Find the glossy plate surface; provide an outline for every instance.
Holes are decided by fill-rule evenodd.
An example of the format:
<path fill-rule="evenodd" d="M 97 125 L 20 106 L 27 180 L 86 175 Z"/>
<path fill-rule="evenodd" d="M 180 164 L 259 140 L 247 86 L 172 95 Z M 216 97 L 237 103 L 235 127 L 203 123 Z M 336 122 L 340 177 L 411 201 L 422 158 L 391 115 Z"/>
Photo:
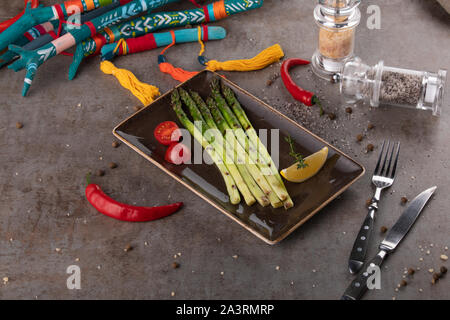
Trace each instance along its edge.
<path fill-rule="evenodd" d="M 182 127 L 170 105 L 171 90 L 147 107 L 142 109 L 118 125 L 113 132 L 115 136 L 134 150 L 238 223 L 269 244 L 276 244 L 309 219 L 328 203 L 339 195 L 364 174 L 364 168 L 346 155 L 266 104 L 226 79 L 221 79 L 232 88 L 246 112 L 251 122 L 257 131 L 261 129 L 279 129 L 280 149 L 279 164 L 281 169 L 292 165 L 293 160 L 289 155 L 289 145 L 283 140 L 287 136 L 291 136 L 295 143 L 296 150 L 306 157 L 326 146 L 330 149 L 327 162 L 319 173 L 308 181 L 298 184 L 284 182 L 296 206 L 286 211 L 284 208 L 276 209 L 269 207 L 264 208 L 256 204 L 250 208 L 243 202 L 239 205 L 233 205 L 229 203 L 225 185 L 218 169 L 213 165 L 204 164 L 172 165 L 164 161 L 166 147 L 158 143 L 153 134 L 154 128 L 163 121 L 175 121 Z M 209 96 L 209 82 L 219 74 L 208 71 L 204 71 L 179 86 L 196 91 L 205 99 Z M 269 133 L 268 150 L 271 150 L 270 137 Z"/>

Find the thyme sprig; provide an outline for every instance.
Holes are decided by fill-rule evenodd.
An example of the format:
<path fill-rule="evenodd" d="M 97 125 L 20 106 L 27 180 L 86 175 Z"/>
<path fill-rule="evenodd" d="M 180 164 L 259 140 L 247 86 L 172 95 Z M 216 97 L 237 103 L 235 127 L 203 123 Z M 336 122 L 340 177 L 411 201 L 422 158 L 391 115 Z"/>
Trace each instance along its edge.
<path fill-rule="evenodd" d="M 294 142 L 291 137 L 292 136 L 287 136 L 289 137 L 285 137 L 285 141 L 288 143 L 290 147 L 290 151 L 289 155 L 295 159 L 297 163 L 297 168 L 300 169 L 305 168 L 309 165 L 306 163 L 305 162 L 304 157 L 299 153 L 296 152 L 294 146 Z"/>

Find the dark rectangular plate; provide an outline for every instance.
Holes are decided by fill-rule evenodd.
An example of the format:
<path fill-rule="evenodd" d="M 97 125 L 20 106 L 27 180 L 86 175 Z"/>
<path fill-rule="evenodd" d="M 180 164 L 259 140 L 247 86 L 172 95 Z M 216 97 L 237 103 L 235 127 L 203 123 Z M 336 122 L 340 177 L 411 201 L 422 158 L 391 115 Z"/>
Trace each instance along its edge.
<path fill-rule="evenodd" d="M 290 135 L 294 139 L 296 150 L 306 157 L 326 146 L 330 149 L 326 163 L 320 172 L 308 181 L 298 184 L 286 182 L 286 187 L 296 206 L 286 211 L 284 208 L 274 209 L 270 207 L 263 208 L 257 204 L 251 207 L 246 206 L 243 202 L 239 205 L 233 205 L 229 202 L 225 185 L 219 171 L 214 165 L 202 164 L 194 164 L 177 166 L 167 163 L 164 159 L 166 147 L 158 143 L 153 134 L 154 128 L 161 122 L 170 120 L 176 122 L 182 127 L 170 105 L 171 91 L 162 96 L 153 103 L 137 112 L 117 126 L 113 131 L 115 136 L 141 155 L 242 226 L 269 244 L 274 244 L 279 242 L 318 212 L 322 208 L 345 190 L 364 174 L 364 168 L 349 157 L 309 131 L 226 79 L 221 79 L 233 89 L 256 130 L 263 129 L 280 129 L 280 169 L 292 165 L 293 159 L 289 154 L 289 147 L 283 138 Z M 207 98 L 210 92 L 209 85 L 211 80 L 220 75 L 209 71 L 204 71 L 179 86 L 199 92 L 202 97 Z"/>

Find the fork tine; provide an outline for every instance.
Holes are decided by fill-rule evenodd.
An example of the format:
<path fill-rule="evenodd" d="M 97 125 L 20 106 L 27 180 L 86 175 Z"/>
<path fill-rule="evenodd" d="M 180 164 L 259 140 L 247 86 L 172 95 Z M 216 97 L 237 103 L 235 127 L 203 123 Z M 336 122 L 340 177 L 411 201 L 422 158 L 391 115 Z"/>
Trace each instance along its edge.
<path fill-rule="evenodd" d="M 385 173 L 385 176 L 389 176 L 390 171 L 393 157 L 396 145 L 395 141 L 392 146 L 392 148 L 390 154 L 388 166 Z M 389 155 L 389 151 L 388 149 L 388 153 Z"/>
<path fill-rule="evenodd" d="M 382 176 L 386 175 L 385 174 L 385 169 L 387 160 L 389 153 L 390 145 L 390 141 L 388 140 L 386 151 L 385 157 L 384 158 L 383 165 L 381 171 L 379 175 Z"/>
<path fill-rule="evenodd" d="M 394 164 L 391 175 L 391 178 L 394 178 L 395 177 L 397 165 L 400 151 L 400 142 L 398 142 L 397 150 L 395 159 Z"/>
<path fill-rule="evenodd" d="M 380 165 L 382 157 L 383 154 L 386 141 L 383 141 L 382 148 L 380 152 L 380 153 L 374 172 L 375 175 L 379 173 L 378 172 Z"/>

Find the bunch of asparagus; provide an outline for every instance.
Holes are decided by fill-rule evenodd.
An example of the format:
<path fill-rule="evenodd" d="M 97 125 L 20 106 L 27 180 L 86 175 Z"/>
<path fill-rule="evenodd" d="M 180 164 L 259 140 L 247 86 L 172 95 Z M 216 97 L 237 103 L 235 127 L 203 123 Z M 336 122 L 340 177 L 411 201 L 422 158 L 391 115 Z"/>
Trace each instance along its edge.
<path fill-rule="evenodd" d="M 203 147 L 219 169 L 224 179 L 230 199 L 232 204 L 238 204 L 241 200 L 240 193 L 249 207 L 256 202 L 263 206 L 272 205 L 275 209 L 283 206 L 288 209 L 294 206 L 275 165 L 266 148 L 259 138 L 233 91 L 217 78 L 211 82 L 211 96 L 205 102 L 199 94 L 192 91 L 188 92 L 181 88 L 175 89 L 171 97 L 173 109 L 182 124 Z M 183 109 L 183 103 L 187 107 L 194 122 L 192 122 Z"/>

